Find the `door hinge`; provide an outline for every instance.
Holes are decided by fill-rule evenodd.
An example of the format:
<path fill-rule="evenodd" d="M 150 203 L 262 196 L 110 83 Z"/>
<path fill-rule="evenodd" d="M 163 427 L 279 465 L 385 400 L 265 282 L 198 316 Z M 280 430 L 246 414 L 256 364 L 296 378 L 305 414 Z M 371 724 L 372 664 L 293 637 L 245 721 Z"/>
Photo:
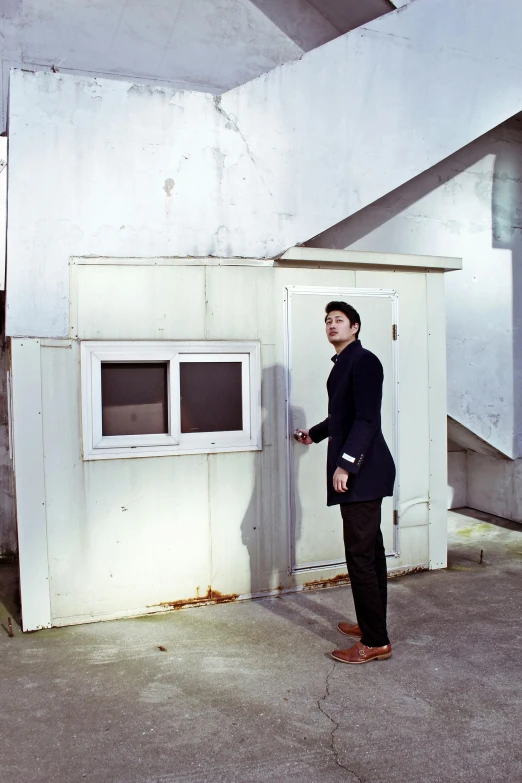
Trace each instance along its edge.
<path fill-rule="evenodd" d="M 394 525 L 398 525 L 399 523 L 399 519 L 398 510 L 394 510 L 393 513 L 393 523 Z"/>
<path fill-rule="evenodd" d="M 392 338 L 393 340 L 397 340 L 398 336 L 398 331 L 397 324 L 393 324 L 392 327 Z"/>

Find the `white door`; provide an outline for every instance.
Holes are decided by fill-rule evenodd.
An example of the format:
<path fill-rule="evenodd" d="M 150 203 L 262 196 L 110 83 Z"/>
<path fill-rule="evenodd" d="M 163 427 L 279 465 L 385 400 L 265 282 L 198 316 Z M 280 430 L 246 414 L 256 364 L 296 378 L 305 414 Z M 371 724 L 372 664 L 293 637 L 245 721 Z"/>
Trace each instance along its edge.
<path fill-rule="evenodd" d="M 289 407 L 288 411 L 289 423 L 292 432 L 298 428 L 309 428 L 324 419 L 327 414 L 327 400 L 326 381 L 332 367 L 331 358 L 335 352 L 326 338 L 324 327 L 325 305 L 332 300 L 342 300 L 354 305 L 361 318 L 361 341 L 364 347 L 375 353 L 382 363 L 384 370 L 382 425 L 384 435 L 396 462 L 397 446 L 397 342 L 393 328 L 397 321 L 397 295 L 395 291 L 382 290 L 306 287 L 287 287 L 288 367 Z M 342 525 L 339 507 L 326 507 L 326 463 L 327 441 L 306 448 L 292 439 L 289 454 L 290 468 L 292 571 L 310 570 L 343 565 L 345 561 L 342 534 Z M 390 555 L 396 552 L 397 538 L 394 523 L 394 499 L 386 498 L 383 503 L 382 528 L 386 551 Z"/>

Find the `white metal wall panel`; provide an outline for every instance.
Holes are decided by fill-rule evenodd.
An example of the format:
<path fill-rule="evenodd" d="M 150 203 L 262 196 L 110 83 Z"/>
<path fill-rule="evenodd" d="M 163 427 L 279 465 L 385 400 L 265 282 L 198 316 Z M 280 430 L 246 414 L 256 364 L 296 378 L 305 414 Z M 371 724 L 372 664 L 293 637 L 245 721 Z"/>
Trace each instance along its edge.
<path fill-rule="evenodd" d="M 447 392 L 446 369 L 446 324 L 444 315 L 444 276 L 440 274 L 426 274 L 426 281 L 429 373 L 428 389 L 430 412 L 429 447 L 430 465 L 429 547 L 429 568 L 444 568 L 447 564 L 447 506 L 446 502 L 447 480 L 447 421 L 446 396 Z"/>
<path fill-rule="evenodd" d="M 274 320 L 272 316 L 274 308 L 273 267 L 221 266 L 206 266 L 205 271 L 205 287 L 207 304 L 206 313 L 206 339 L 213 340 L 225 339 L 244 340 L 259 340 L 264 344 L 274 344 L 276 338 Z"/>
<path fill-rule="evenodd" d="M 212 538 L 212 585 L 214 590 L 226 595 L 233 594 L 251 595 L 277 586 L 286 581 L 287 565 L 286 526 L 280 512 L 284 505 L 273 491 L 278 476 L 273 471 L 274 446 L 268 446 L 262 454 L 229 454 L 213 455 L 209 458 L 210 470 L 211 534 Z M 276 514 L 270 513 L 276 505 Z"/>
<path fill-rule="evenodd" d="M 6 239 L 7 217 L 7 137 L 0 137 L 0 290 L 5 290 L 6 254 Z"/>
<path fill-rule="evenodd" d="M 165 266 L 153 267 L 130 265 L 100 265 L 73 263 L 71 267 L 71 337 L 82 339 L 189 339 L 193 340 L 204 339 L 205 304 L 204 267 L 182 266 Z"/>
<path fill-rule="evenodd" d="M 42 431 L 42 402 L 40 351 L 40 341 L 31 339 L 12 340 L 11 347 L 13 428 L 20 576 L 23 629 L 29 631 L 50 626 L 51 622 L 46 505 L 46 488 L 44 478 L 44 449 Z"/>
<path fill-rule="evenodd" d="M 422 567 L 427 568 L 429 563 L 429 525 L 420 525 L 413 527 L 407 527 L 400 531 L 400 542 L 401 546 L 400 559 L 400 566 L 405 568 L 416 567 Z"/>

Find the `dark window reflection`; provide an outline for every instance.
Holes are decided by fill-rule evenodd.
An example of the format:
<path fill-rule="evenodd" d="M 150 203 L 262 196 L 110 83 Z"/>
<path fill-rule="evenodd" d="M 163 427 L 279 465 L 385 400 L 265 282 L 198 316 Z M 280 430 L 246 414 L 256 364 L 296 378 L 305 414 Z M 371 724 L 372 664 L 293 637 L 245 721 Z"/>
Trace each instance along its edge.
<path fill-rule="evenodd" d="M 107 436 L 149 434 L 160 434 L 168 432 L 168 385 L 167 381 L 168 363 L 102 362 L 101 369 L 102 395 L 102 435 Z"/>
<path fill-rule="evenodd" d="M 242 362 L 185 362 L 181 361 L 180 366 L 181 423 L 181 433 L 228 431 L 239 431 L 243 429 L 242 392 Z"/>

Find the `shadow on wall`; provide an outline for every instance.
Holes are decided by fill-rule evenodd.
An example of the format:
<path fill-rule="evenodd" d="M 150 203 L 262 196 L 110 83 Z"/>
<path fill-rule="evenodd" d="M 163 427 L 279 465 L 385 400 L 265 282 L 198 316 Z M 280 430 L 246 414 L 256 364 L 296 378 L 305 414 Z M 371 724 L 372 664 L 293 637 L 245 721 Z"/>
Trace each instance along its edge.
<path fill-rule="evenodd" d="M 513 144 L 500 144 L 495 159 L 492 195 L 492 244 L 494 248 L 509 250 L 511 254 L 512 288 L 512 318 L 513 404 L 513 455 L 516 459 L 522 456 L 522 146 L 520 142 L 522 135 L 522 117 L 517 116 L 505 125 L 508 140 L 511 133 L 516 133 Z"/>
<path fill-rule="evenodd" d="M 281 411 L 272 411 L 263 404 L 263 448 L 256 465 L 255 483 L 250 500 L 241 524 L 242 543 L 248 550 L 250 566 L 250 593 L 254 594 L 267 590 L 267 584 L 272 590 L 281 587 L 281 571 L 286 569 L 290 562 L 290 547 L 296 545 L 301 535 L 301 506 L 296 498 L 295 523 L 290 531 L 287 516 L 287 473 L 286 458 L 284 464 L 278 464 L 277 455 L 281 448 L 281 442 L 292 436 L 292 426 L 284 418 L 286 429 L 282 432 L 275 422 L 284 420 Z M 264 368 L 262 378 L 262 400 L 282 400 L 285 386 L 285 372 L 282 364 Z M 305 414 L 301 409 L 293 409 L 290 421 L 298 421 L 297 426 L 304 426 Z M 299 462 L 305 448 L 292 446 L 294 453 L 294 471 L 299 471 Z M 323 489 L 318 476 L 318 493 Z"/>
<path fill-rule="evenodd" d="M 292 436 L 294 429 L 312 426 L 306 419 L 306 413 L 302 408 L 294 407 L 284 430 L 280 432 L 274 424 L 280 413 L 275 410 L 274 415 L 264 406 L 263 448 L 256 466 L 256 479 L 250 500 L 241 524 L 242 543 L 248 551 L 250 567 L 250 594 L 263 593 L 269 584 L 271 589 L 281 588 L 281 569 L 286 570 L 290 563 L 292 550 L 296 549 L 302 535 L 302 510 L 299 496 L 295 496 L 294 523 L 290 525 L 287 515 L 287 465 L 278 465 L 276 461 L 275 436 L 285 440 L 287 434 L 292 440 L 294 474 L 297 479 L 301 460 L 308 448 L 294 442 Z M 297 603 L 291 595 L 259 598 L 259 606 L 275 615 L 323 638 L 335 645 L 338 641 L 335 629 L 339 617 L 325 605 L 301 594 Z M 280 364 L 263 370 L 262 387 L 264 399 L 281 399 L 281 392 L 285 384 L 284 369 Z M 324 494 L 324 474 L 317 477 L 317 493 Z"/>

